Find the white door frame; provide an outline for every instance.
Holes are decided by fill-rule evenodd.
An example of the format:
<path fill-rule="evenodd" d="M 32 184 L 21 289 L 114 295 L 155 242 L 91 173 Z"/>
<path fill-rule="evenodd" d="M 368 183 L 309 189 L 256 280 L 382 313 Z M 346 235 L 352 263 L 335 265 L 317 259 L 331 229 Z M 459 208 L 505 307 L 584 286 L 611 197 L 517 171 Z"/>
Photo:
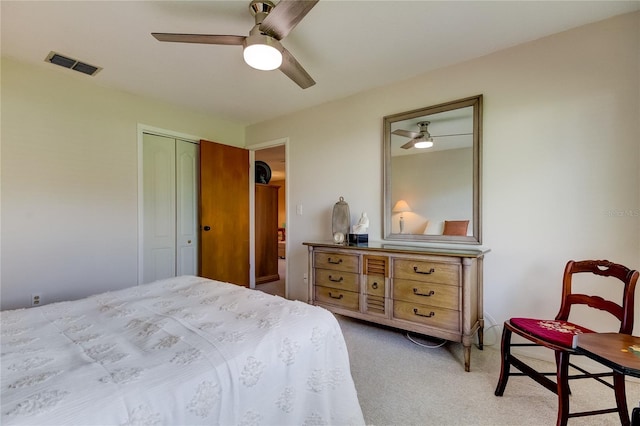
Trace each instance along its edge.
<path fill-rule="evenodd" d="M 250 226 L 250 288 L 255 288 L 255 171 L 254 167 L 255 159 L 255 151 L 267 148 L 284 145 L 285 151 L 285 178 L 286 182 L 285 187 L 285 223 L 289 225 L 289 190 L 290 186 L 289 181 L 289 138 L 286 137 L 255 144 L 245 148 L 249 149 L 250 169 Z M 289 278 L 289 262 L 286 261 L 285 297 L 288 298 Z M 285 244 L 285 259 L 288 259 L 288 244 Z M 287 242 L 289 239 L 289 228 L 287 228 Z"/>
<path fill-rule="evenodd" d="M 143 134 L 148 133 L 187 141 L 195 143 L 199 145 L 199 141 L 203 138 L 183 133 L 156 127 L 140 123 L 137 123 L 137 168 L 138 202 L 138 219 L 137 223 L 138 227 L 138 285 L 142 284 L 143 280 L 144 253 L 143 234 L 144 212 L 143 169 Z"/>

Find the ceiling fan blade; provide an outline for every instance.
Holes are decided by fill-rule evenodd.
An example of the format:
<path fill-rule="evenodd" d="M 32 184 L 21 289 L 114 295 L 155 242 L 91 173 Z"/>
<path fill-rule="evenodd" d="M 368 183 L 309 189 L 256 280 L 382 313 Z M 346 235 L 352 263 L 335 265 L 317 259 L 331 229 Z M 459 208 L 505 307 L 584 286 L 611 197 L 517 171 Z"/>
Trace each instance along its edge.
<path fill-rule="evenodd" d="M 393 130 L 392 134 L 406 137 L 411 138 L 416 138 L 421 135 L 420 134 L 420 133 L 409 131 L 401 129 L 398 129 L 394 131 Z"/>
<path fill-rule="evenodd" d="M 462 133 L 460 134 L 456 134 L 438 135 L 432 135 L 430 136 L 434 138 L 439 137 L 443 137 L 460 136 L 473 135 L 473 133 Z"/>
<path fill-rule="evenodd" d="M 313 79 L 298 62 L 288 50 L 283 49 L 283 60 L 279 69 L 286 75 L 303 89 L 313 86 L 316 83 Z"/>
<path fill-rule="evenodd" d="M 413 148 L 415 143 L 415 139 L 411 139 L 411 140 L 400 147 L 403 149 L 408 149 Z"/>
<path fill-rule="evenodd" d="M 260 25 L 260 30 L 265 33 L 279 40 L 287 36 L 292 29 L 299 23 L 316 4 L 320 0 L 281 0 L 266 17 Z"/>
<path fill-rule="evenodd" d="M 189 34 L 161 33 L 151 33 L 158 41 L 166 42 L 190 43 L 224 45 L 242 45 L 246 36 L 224 35 Z"/>

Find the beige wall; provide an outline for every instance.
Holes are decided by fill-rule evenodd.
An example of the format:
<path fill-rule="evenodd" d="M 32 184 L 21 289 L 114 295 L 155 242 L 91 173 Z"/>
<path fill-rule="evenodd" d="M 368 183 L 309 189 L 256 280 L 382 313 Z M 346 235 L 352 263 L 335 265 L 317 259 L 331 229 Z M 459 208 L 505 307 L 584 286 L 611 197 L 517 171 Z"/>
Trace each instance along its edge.
<path fill-rule="evenodd" d="M 484 247 L 491 249 L 485 260 L 485 311 L 498 323 L 513 315 L 555 315 L 558 308 L 560 278 L 567 259 L 604 258 L 640 269 L 640 66 L 640 14 L 635 13 L 589 25 L 398 83 L 246 128 L 248 145 L 288 137 L 290 141 L 288 185 L 290 189 L 288 235 L 290 297 L 307 299 L 307 288 L 303 279 L 307 266 L 307 252 L 302 241 L 331 239 L 331 209 L 341 195 L 349 203 L 353 223 L 364 210 L 370 217 L 370 240 L 380 240 L 382 236 L 382 116 L 480 94 L 484 94 L 483 213 Z M 303 215 L 296 215 L 296 205 L 303 205 Z"/>
<path fill-rule="evenodd" d="M 102 291 L 127 287 L 137 282 L 138 214 L 137 200 L 138 174 L 137 127 L 141 124 L 238 146 L 244 145 L 244 128 L 236 124 L 222 121 L 205 115 L 102 88 L 87 76 L 67 74 L 67 70 L 28 66 L 2 57 L 1 193 L 2 197 L 1 286 L 2 308 L 29 306 L 31 293 L 42 293 L 43 302 L 77 298 Z"/>

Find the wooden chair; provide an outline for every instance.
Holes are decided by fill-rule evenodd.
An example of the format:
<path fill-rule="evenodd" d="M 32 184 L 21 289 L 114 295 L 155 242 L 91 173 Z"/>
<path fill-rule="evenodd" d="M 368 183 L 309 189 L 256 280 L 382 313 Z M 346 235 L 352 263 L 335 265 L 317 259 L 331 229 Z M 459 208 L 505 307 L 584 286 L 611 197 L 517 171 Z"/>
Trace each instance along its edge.
<path fill-rule="evenodd" d="M 570 355 L 577 355 L 573 347 L 573 336 L 577 334 L 595 332 L 587 328 L 568 321 L 570 311 L 573 305 L 583 305 L 611 313 L 620 321 L 619 333 L 631 334 L 634 321 L 634 294 L 639 272 L 605 260 L 568 261 L 564 271 L 561 307 L 555 319 L 513 318 L 504 322 L 501 346 L 502 359 L 500 376 L 495 392 L 495 396 L 502 396 L 510 376 L 521 376 L 526 375 L 558 395 L 557 425 L 567 425 L 568 418 L 618 412 L 622 425 L 629 425 L 630 421 L 626 402 L 625 385 L 625 376 L 614 371 L 601 373 L 592 373 L 569 362 Z M 569 379 L 593 378 L 614 390 L 617 408 L 569 413 Z M 616 278 L 618 280 L 602 279 L 602 284 L 620 283 L 624 285 L 621 305 L 601 297 L 572 292 L 572 276 L 578 273 L 590 273 L 604 277 Z M 511 353 L 511 348 L 517 346 L 541 346 L 555 351 L 556 371 L 551 373 L 543 373 L 536 370 Z M 515 344 L 511 342 L 513 332 L 531 342 Z M 602 377 L 613 377 L 613 384 L 602 379 Z M 570 366 L 582 374 L 569 373 Z M 521 372 L 510 372 L 511 365 Z M 556 376 L 555 381 L 546 376 Z"/>

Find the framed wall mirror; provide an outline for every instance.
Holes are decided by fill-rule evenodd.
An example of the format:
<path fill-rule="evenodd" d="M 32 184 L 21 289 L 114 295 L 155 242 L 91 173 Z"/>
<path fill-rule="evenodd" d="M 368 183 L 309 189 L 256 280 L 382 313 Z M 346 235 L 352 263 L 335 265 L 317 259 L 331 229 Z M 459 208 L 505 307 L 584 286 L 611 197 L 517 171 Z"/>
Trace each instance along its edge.
<path fill-rule="evenodd" d="M 383 141 L 384 159 L 383 171 L 384 181 L 383 231 L 385 240 L 414 241 L 481 244 L 481 181 L 482 109 L 482 95 L 383 117 L 384 135 Z"/>

